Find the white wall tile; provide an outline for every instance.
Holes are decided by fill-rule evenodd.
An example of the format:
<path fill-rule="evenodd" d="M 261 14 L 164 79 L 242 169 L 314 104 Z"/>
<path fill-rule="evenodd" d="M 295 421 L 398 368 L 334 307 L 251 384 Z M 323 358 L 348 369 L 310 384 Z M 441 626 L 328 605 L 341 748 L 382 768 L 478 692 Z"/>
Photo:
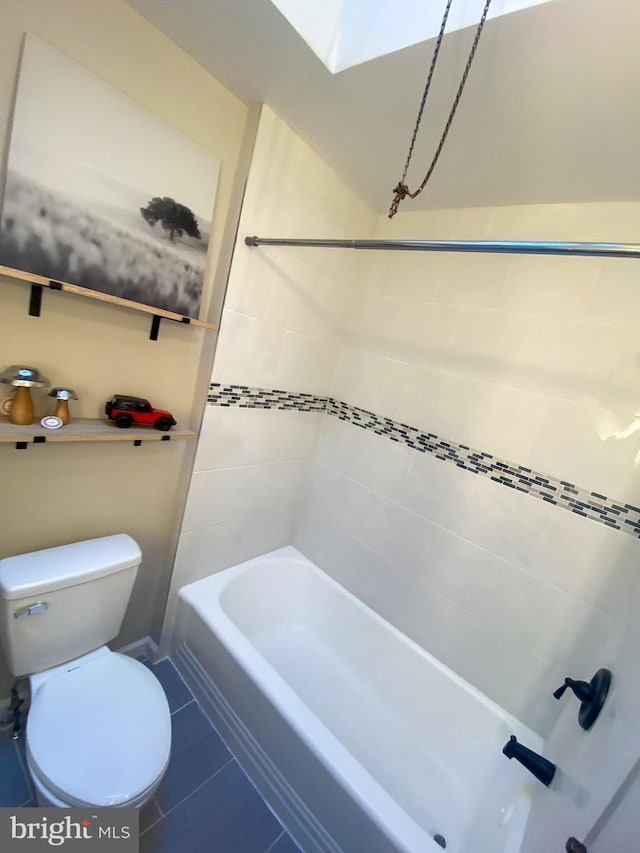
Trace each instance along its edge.
<path fill-rule="evenodd" d="M 578 601 L 550 584 L 542 582 L 512 564 L 433 524 L 427 523 L 421 527 L 419 534 L 422 538 L 426 567 L 423 580 L 426 584 L 514 640 L 533 654 L 553 664 L 563 665 L 577 657 L 586 661 L 602 642 L 611 622 L 607 615 Z"/>
<path fill-rule="evenodd" d="M 529 465 L 532 453 L 549 406 L 549 398 L 544 395 L 493 383 L 465 380 L 465 398 L 460 404 L 460 418 L 455 437 L 459 442 L 518 464 Z"/>
<path fill-rule="evenodd" d="M 561 258 L 550 256 L 521 255 L 515 257 L 498 306 L 501 310 L 548 316 L 577 319 L 589 314 L 600 316 L 592 311 L 593 291 L 601 270 L 608 260 L 589 257 L 573 257 Z"/>
<path fill-rule="evenodd" d="M 486 238 L 498 240 L 573 240 L 596 239 L 584 236 L 577 223 L 581 205 L 569 204 L 539 204 L 523 206 L 502 206 L 490 209 L 490 221 Z"/>
<path fill-rule="evenodd" d="M 592 289 L 588 312 L 592 318 L 600 321 L 623 325 L 640 326 L 640 296 L 637 285 L 637 259 L 633 258 L 623 259 L 604 259 L 600 265 L 598 281 Z M 638 241 L 636 236 L 633 241 Z"/>
<path fill-rule="evenodd" d="M 465 514 L 464 523 L 457 528 L 457 532 L 488 551 L 521 568 L 533 572 L 534 556 L 537 545 L 544 536 L 550 523 L 553 508 L 551 504 L 504 486 L 486 477 L 469 475 L 473 481 L 468 500 L 472 510 Z M 553 582 L 552 576 L 541 574 L 543 578 Z"/>
<path fill-rule="evenodd" d="M 195 472 L 219 468 L 228 468 L 304 459 L 312 456 L 321 419 L 321 413 L 262 409 L 247 409 L 232 407 L 206 406 L 194 467 Z"/>
<path fill-rule="evenodd" d="M 393 320 L 391 341 L 386 356 L 404 362 L 434 368 L 441 367 L 443 355 L 451 339 L 458 312 L 454 306 L 418 301 L 404 301 Z"/>
<path fill-rule="evenodd" d="M 390 442 L 386 437 L 377 435 L 371 431 L 360 429 L 335 417 L 326 417 L 322 426 L 314 459 L 320 464 L 332 469 L 337 470 L 371 488 L 387 494 L 395 494 L 398 488 L 402 488 L 414 455 L 410 448 L 395 442 Z"/>
<path fill-rule="evenodd" d="M 615 616 L 623 612 L 631 586 L 638 579 L 640 560 L 640 541 L 620 532 L 556 507 L 551 507 L 547 524 L 532 544 L 527 565 L 529 570 L 592 605 Z"/>
<path fill-rule="evenodd" d="M 460 311 L 450 342 L 443 359 L 443 368 L 449 372 L 458 373 L 483 381 L 510 384 L 514 376 L 521 347 L 531 319 L 525 315 L 513 314 L 498 311 L 465 309 Z"/>
<path fill-rule="evenodd" d="M 402 307 L 402 303 L 395 294 L 391 295 L 385 292 L 389 289 L 385 286 L 381 293 L 367 287 L 360 290 L 358 294 L 357 306 L 352 314 L 346 342 L 352 346 L 360 348 L 370 353 L 378 355 L 387 355 L 394 343 L 396 322 Z"/>
<path fill-rule="evenodd" d="M 452 659 L 452 668 L 513 715 L 545 738 L 558 716 L 558 709 L 552 698 L 552 692 L 564 682 L 565 670 L 554 667 L 547 661 L 535 656 L 487 623 L 475 620 L 469 623 L 464 645 Z"/>
<path fill-rule="evenodd" d="M 441 364 L 443 352 L 449 341 L 457 314 L 455 307 L 447 305 L 440 305 L 417 299 L 400 300 L 393 296 L 369 294 L 366 289 L 352 319 L 350 343 L 374 355 L 380 355 L 399 361 L 438 368 Z"/>
<path fill-rule="evenodd" d="M 272 280 L 265 275 L 265 267 L 268 262 L 268 258 L 254 248 L 247 247 L 242 241 L 235 245 L 232 271 L 225 296 L 224 309 L 263 320 L 267 317 L 270 301 Z"/>
<path fill-rule="evenodd" d="M 293 392 L 310 393 L 325 396 L 329 394 L 335 372 L 339 351 L 337 344 L 331 340 L 317 338 L 287 330 L 284 336 L 282 355 L 272 387 Z"/>
<path fill-rule="evenodd" d="M 247 457 L 247 464 L 256 464 L 272 461 L 283 461 L 308 458 L 312 455 L 322 417 L 322 413 L 293 411 L 246 409 L 245 430 Z"/>
<path fill-rule="evenodd" d="M 467 610 L 416 579 L 355 538 L 347 531 L 325 517 L 327 505 L 324 499 L 313 495 L 305 507 L 305 517 L 296 530 L 293 544 L 337 580 L 399 629 L 535 730 L 546 733 L 557 715 L 556 705 L 548 701 L 550 693 L 562 682 L 564 673 L 545 661 L 536 657 L 490 625 L 479 620 Z"/>
<path fill-rule="evenodd" d="M 612 423 L 611 413 L 596 406 L 552 399 L 542 424 L 540 432 L 532 453 L 532 466 L 537 470 L 611 497 L 624 501 L 629 490 L 637 479 L 637 472 L 640 461 L 640 431 L 634 429 L 627 435 L 617 432 L 617 423 Z"/>
<path fill-rule="evenodd" d="M 401 394 L 405 365 L 400 362 L 348 347 L 344 347 L 336 369 L 332 390 L 332 397 L 385 416 L 392 417 Z"/>
<path fill-rule="evenodd" d="M 285 341 L 286 330 L 279 326 L 225 309 L 222 316 L 212 376 L 212 381 L 227 384 L 237 384 L 269 388 L 275 387 Z"/>
<path fill-rule="evenodd" d="M 524 334 L 524 340 L 517 359 L 517 369 L 512 381 L 516 386 L 553 397 L 577 401 L 596 399 L 617 358 L 619 343 L 619 332 L 615 326 L 565 319 L 532 317 Z"/>
<path fill-rule="evenodd" d="M 597 401 L 599 407 L 608 410 L 623 423 L 628 424 L 631 416 L 640 414 L 640 339 L 636 328 L 632 326 L 616 326 L 616 348 L 609 373 L 601 386 Z"/>
<path fill-rule="evenodd" d="M 219 466 L 223 466 L 225 462 L 220 453 L 220 446 L 224 447 L 224 455 L 232 460 L 229 464 L 250 464 L 237 459 L 246 459 L 247 455 L 242 430 L 246 414 L 246 410 L 234 407 L 220 407 L 206 405 L 200 431 L 194 464 L 194 472 L 205 470 Z"/>
<path fill-rule="evenodd" d="M 599 596 L 592 564 L 577 567 L 571 584 L 551 570 L 546 555 L 553 551 L 561 563 L 569 547 L 560 527 L 549 530 L 554 507 L 425 454 L 410 451 L 410 463 L 392 442 L 328 417 L 320 440 L 309 493 L 294 538 L 296 545 L 391 621 L 495 699 L 539 730 L 548 730 L 558 710 L 547 702 L 530 700 L 534 685 L 539 682 L 548 693 L 561 683 L 562 673 L 585 671 L 613 625 L 611 611 L 620 605 L 622 588 L 629 578 L 623 555 L 617 557 L 618 568 L 609 575 L 617 592 Z M 503 666 L 488 666 L 487 652 L 497 655 Z M 460 644 L 451 638 L 451 632 L 467 640 Z M 441 626 L 436 637 L 427 626 Z M 557 518 L 571 513 L 556 509 Z"/>
<path fill-rule="evenodd" d="M 447 265 L 443 255 L 434 253 L 429 254 L 398 251 L 377 251 L 368 253 L 363 251 L 362 256 L 368 260 L 368 264 L 362 275 L 364 298 L 371 293 L 378 298 L 385 297 L 399 301 L 412 300 L 428 302 L 432 301 L 441 271 Z"/>
<path fill-rule="evenodd" d="M 458 440 L 460 436 L 460 426 L 469 395 L 473 393 L 475 382 L 461 375 L 425 368 L 407 365 L 404 369 L 397 398 L 397 404 L 391 417 L 401 422 L 452 440 Z"/>
<path fill-rule="evenodd" d="M 475 513 L 473 493 L 477 476 L 430 454 L 413 452 L 405 480 L 391 494 L 399 503 L 418 515 L 454 532 L 463 532 Z"/>
<path fill-rule="evenodd" d="M 576 205 L 575 220 L 576 235 L 575 239 L 580 240 L 610 242 L 635 243 L 640 229 L 640 207 L 637 202 L 606 202 L 604 203 Z"/>
<path fill-rule="evenodd" d="M 308 466 L 306 461 L 297 460 L 242 467 L 213 469 L 194 473 L 191 484 L 182 525 L 182 532 L 186 533 L 223 522 L 248 516 L 298 502 L 304 485 Z"/>
<path fill-rule="evenodd" d="M 291 541 L 294 515 L 290 506 L 285 506 L 250 516 L 221 523 L 181 534 L 171 582 L 171 590 L 175 590 L 186 584 L 287 544 Z"/>
<path fill-rule="evenodd" d="M 433 301 L 466 308 L 496 308 L 500 303 L 514 260 L 510 255 L 491 255 L 455 254 L 446 255 L 446 263 L 442 262 L 439 276 L 433 297 Z"/>
<path fill-rule="evenodd" d="M 287 254 L 285 250 L 261 255 L 261 281 L 268 287 L 269 299 L 265 313 L 265 319 L 270 322 L 313 337 L 333 339 L 344 330 L 346 316 L 351 308 L 355 281 L 345 276 L 335 278 L 309 263 Z"/>

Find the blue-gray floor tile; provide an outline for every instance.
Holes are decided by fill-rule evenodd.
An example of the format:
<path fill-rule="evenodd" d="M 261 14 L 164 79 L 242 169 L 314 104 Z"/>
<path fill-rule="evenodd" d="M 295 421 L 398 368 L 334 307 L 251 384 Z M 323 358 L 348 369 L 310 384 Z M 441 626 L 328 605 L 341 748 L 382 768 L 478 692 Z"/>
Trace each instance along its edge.
<path fill-rule="evenodd" d="M 210 734 L 177 752 L 172 752 L 168 769 L 155 795 L 160 808 L 166 813 L 191 794 L 197 788 L 225 765 L 231 759 L 231 755 L 217 733 L 213 730 Z"/>
<path fill-rule="evenodd" d="M 176 755 L 215 731 L 208 719 L 196 703 L 192 702 L 181 709 L 172 716 L 172 731 L 171 754 Z"/>
<path fill-rule="evenodd" d="M 2 738 L 0 742 L 0 806 L 7 807 L 14 807 L 21 806 L 32 798 L 32 792 L 19 758 L 17 750 L 13 741 Z"/>
<path fill-rule="evenodd" d="M 301 853 L 300 849 L 291 838 L 290 836 L 285 833 L 272 845 L 264 853 Z"/>
<path fill-rule="evenodd" d="M 140 834 L 147 830 L 150 826 L 162 817 L 162 814 L 159 809 L 155 799 L 151 799 L 142 809 L 139 810 L 139 832 Z"/>
<path fill-rule="evenodd" d="M 151 670 L 160 682 L 166 694 L 170 709 L 172 713 L 191 701 L 193 697 L 190 691 L 169 659 L 165 659 L 154 665 L 146 664 Z"/>
<path fill-rule="evenodd" d="M 270 813 L 265 814 L 254 820 L 244 836 L 240 838 L 232 837 L 222 840 L 220 847 L 215 839 L 209 839 L 202 844 L 194 848 L 190 853 L 263 853 L 271 847 L 272 841 L 282 829 Z"/>
<path fill-rule="evenodd" d="M 201 853 L 215 851 L 219 853 L 263 853 L 282 831 L 280 826 L 235 761 L 228 764 L 186 800 L 140 837 L 140 853 Z"/>

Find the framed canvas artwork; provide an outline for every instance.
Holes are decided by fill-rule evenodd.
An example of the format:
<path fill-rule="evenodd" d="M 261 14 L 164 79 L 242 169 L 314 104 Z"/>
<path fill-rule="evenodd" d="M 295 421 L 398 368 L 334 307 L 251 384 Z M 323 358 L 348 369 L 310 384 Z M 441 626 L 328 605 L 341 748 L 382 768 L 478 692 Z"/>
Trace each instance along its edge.
<path fill-rule="evenodd" d="M 27 34 L 21 63 L 0 221 L 0 264 L 195 318 L 199 313 L 220 162 L 211 153 L 87 69 L 35 36 Z"/>

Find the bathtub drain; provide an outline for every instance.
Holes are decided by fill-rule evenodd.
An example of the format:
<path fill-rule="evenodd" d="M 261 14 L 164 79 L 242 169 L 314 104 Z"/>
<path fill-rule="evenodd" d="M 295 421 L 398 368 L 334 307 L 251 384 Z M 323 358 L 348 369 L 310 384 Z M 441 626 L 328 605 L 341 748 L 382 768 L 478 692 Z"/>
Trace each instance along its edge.
<path fill-rule="evenodd" d="M 438 834 L 434 835 L 434 840 L 440 847 L 445 848 L 446 848 L 446 839 L 441 834 Z"/>

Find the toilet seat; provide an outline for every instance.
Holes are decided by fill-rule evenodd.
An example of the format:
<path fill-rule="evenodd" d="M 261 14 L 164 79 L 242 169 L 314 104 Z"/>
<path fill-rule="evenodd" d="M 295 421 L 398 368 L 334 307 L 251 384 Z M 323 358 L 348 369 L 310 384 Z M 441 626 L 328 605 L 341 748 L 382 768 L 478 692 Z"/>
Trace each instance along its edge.
<path fill-rule="evenodd" d="M 119 806 L 138 805 L 159 782 L 168 764 L 171 742 L 171 717 L 164 691 L 155 676 L 140 662 L 105 649 L 105 653 L 73 668 L 45 679 L 35 691 L 27 720 L 26 739 L 28 764 L 32 772 L 56 797 L 72 806 Z"/>

